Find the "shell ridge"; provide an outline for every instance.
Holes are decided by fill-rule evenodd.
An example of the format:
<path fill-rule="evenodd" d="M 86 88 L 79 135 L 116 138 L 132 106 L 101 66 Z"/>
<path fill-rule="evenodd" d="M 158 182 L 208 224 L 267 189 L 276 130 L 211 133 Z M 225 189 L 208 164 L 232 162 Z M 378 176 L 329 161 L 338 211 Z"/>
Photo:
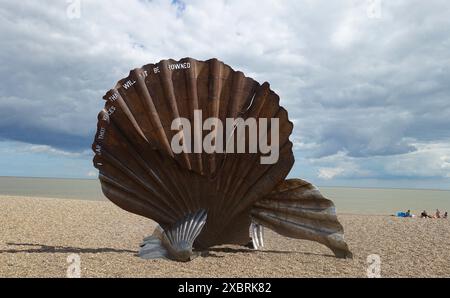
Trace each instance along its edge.
<path fill-rule="evenodd" d="M 276 164 L 274 165 L 261 165 L 259 169 L 263 168 L 262 169 L 259 173 L 257 171 L 253 171 L 253 175 L 248 176 L 245 178 L 251 178 L 249 179 L 243 179 L 242 184 L 235 191 L 236 195 L 233 198 L 235 199 L 230 202 L 229 208 L 230 210 L 234 210 L 236 208 L 237 204 L 242 203 L 242 201 L 246 201 L 247 199 L 247 194 L 253 189 L 260 179 L 262 177 L 273 168 Z M 238 192 L 242 191 L 244 186 L 245 186 L 245 191 L 241 196 Z M 281 151 L 287 146 L 285 145 L 281 148 L 280 153 L 281 156 Z"/>
<path fill-rule="evenodd" d="M 273 193 L 277 193 L 278 194 L 289 191 L 294 190 L 296 190 L 304 188 L 308 190 L 311 190 L 316 188 L 310 183 L 304 180 L 302 180 L 297 178 L 295 179 L 290 179 L 286 180 L 286 183 L 280 183 L 273 191 Z"/>
<path fill-rule="evenodd" d="M 144 100 L 144 105 L 147 109 L 150 121 L 153 125 L 157 131 L 158 138 L 163 144 L 164 151 L 170 155 L 171 157 L 175 159 L 175 157 L 169 144 L 169 142 L 161 121 L 158 115 L 158 112 L 154 104 L 154 102 L 146 85 L 143 76 L 139 75 L 139 71 L 137 68 L 133 73 L 137 78 L 137 85 L 140 91 L 138 94 L 141 99 L 142 95 Z M 188 206 L 188 202 L 186 201 L 185 197 L 191 195 L 186 189 L 185 185 L 176 185 L 181 195 L 182 201 L 185 206 Z M 172 175 L 175 177 L 179 177 L 177 171 L 172 171 Z M 185 208 L 181 208 L 181 210 L 186 210 Z"/>
<path fill-rule="evenodd" d="M 160 118 L 159 117 L 157 110 L 155 106 L 152 98 L 149 92 L 142 76 L 138 75 L 137 76 L 137 86 L 139 90 L 138 95 L 141 99 L 141 101 L 143 96 L 143 100 L 144 106 L 148 112 L 147 114 L 149 119 L 157 133 L 159 140 L 163 144 L 161 144 L 163 148 L 169 156 L 174 157 L 173 153 L 166 135 Z M 137 74 L 136 69 L 135 72 Z"/>
<path fill-rule="evenodd" d="M 186 227 L 186 237 L 189 238 L 187 239 L 192 238 L 193 234 L 194 225 L 195 221 L 195 218 L 192 216 L 191 216 L 188 221 Z"/>
<path fill-rule="evenodd" d="M 259 205 L 260 204 L 256 204 L 253 208 L 259 212 L 270 212 L 277 216 L 283 216 L 295 218 L 299 218 L 306 221 L 308 220 L 323 221 L 326 226 L 326 222 L 331 220 L 335 220 L 336 216 L 333 214 L 334 210 L 334 206 L 329 208 L 322 208 L 304 207 L 300 204 L 296 204 L 291 202 L 282 204 L 274 205 L 267 203 Z"/>
<path fill-rule="evenodd" d="M 242 154 L 239 156 L 232 156 L 230 172 L 235 172 L 237 168 L 241 168 L 239 175 L 228 175 L 225 179 L 221 179 L 220 183 L 225 183 L 218 188 L 223 190 L 224 193 L 229 194 L 231 191 L 230 199 L 227 203 L 234 206 L 240 202 L 245 197 L 236 195 L 241 187 L 247 187 L 249 190 L 251 186 L 245 184 L 247 177 L 251 170 L 254 170 L 253 163 L 256 159 L 260 158 L 260 154 L 248 156 L 248 154 Z M 278 106 L 278 101 L 272 101 L 272 104 L 266 100 L 271 91 L 267 82 L 264 84 L 256 87 L 256 90 L 252 89 L 251 103 L 245 112 L 254 107 L 258 113 L 253 116 L 259 120 L 261 111 L 265 107 Z M 239 79 L 234 81 L 234 88 L 238 89 L 243 83 Z M 252 162 L 249 162 L 247 167 L 245 167 L 245 163 L 242 161 L 247 159 L 250 159 Z M 236 126 L 232 135 L 233 138 L 236 134 L 238 126 Z M 260 176 L 264 175 L 269 169 L 268 168 L 259 174 Z M 219 211 L 222 207 L 223 202 L 219 201 Z M 263 132 L 260 131 L 259 134 L 267 135 L 267 131 Z M 243 141 L 245 135 L 241 135 L 241 141 Z M 237 94 L 237 90 L 232 93 Z M 243 122 L 237 124 L 243 125 Z M 268 128 L 270 130 L 270 122 Z M 246 114 L 241 112 L 240 112 L 240 114 Z M 230 190 L 231 186 L 234 188 Z M 276 115 L 276 112 L 272 113 Z M 241 165 L 244 165 L 243 169 Z"/>
<path fill-rule="evenodd" d="M 242 154 L 239 156 L 233 156 L 234 161 L 232 163 L 232 172 L 234 172 L 236 168 L 242 164 L 246 164 L 241 162 L 249 158 L 248 154 Z M 238 175 L 233 177 L 228 177 L 228 178 L 224 187 L 227 194 L 229 191 L 230 185 L 236 185 L 238 187 L 240 183 L 239 183 L 241 176 Z M 259 102 L 259 98 L 255 97 L 261 87 L 262 86 L 257 86 L 256 90 L 252 90 L 251 95 L 253 92 L 251 103 L 245 111 L 238 113 L 245 115 L 248 110 L 254 105 Z M 236 126 L 233 132 L 232 137 L 234 138 L 239 127 L 245 125 L 240 121 Z M 246 136 L 246 133 L 240 135 L 238 142 L 243 142 L 243 140 Z M 258 114 L 253 116 L 258 120 L 255 122 L 259 122 L 260 115 Z M 257 157 L 261 154 L 255 154 Z M 249 163 L 249 167 L 251 167 L 251 163 Z M 253 157 L 251 161 L 254 161 Z M 246 143 L 248 144 L 248 139 Z M 256 129 L 259 131 L 259 128 Z M 258 133 L 261 134 L 261 132 Z M 244 118 L 247 119 L 249 118 Z"/>
<path fill-rule="evenodd" d="M 233 73 L 230 96 L 232 104 L 228 106 L 228 114 L 235 118 L 245 114 L 244 108 L 246 100 L 250 102 L 246 110 L 251 107 L 256 96 L 256 90 L 259 86 L 252 87 L 246 94 L 243 90 L 245 82 L 249 82 L 254 85 L 258 85 L 257 82 L 250 78 L 245 77 L 242 72 Z M 220 171 L 223 172 L 227 161 L 231 163 L 231 168 L 230 172 L 235 172 L 238 167 L 243 164 L 246 164 L 241 161 L 249 158 L 247 154 L 241 154 L 240 156 L 232 155 L 228 158 L 229 154 L 225 151 L 220 167 Z M 232 185 L 235 180 L 240 178 L 243 173 L 241 170 L 239 175 L 221 175 L 219 176 L 217 189 L 222 191 L 223 193 L 228 194 L 230 185 Z M 236 139 L 235 137 L 238 125 L 234 124 L 233 131 L 227 139 L 225 135 L 225 147 L 231 142 L 231 138 Z M 237 142 L 242 142 L 245 137 L 244 133 Z M 219 206 L 218 210 L 220 210 L 223 203 L 223 201 L 219 201 Z M 249 143 L 247 139 L 245 143 Z"/>
<path fill-rule="evenodd" d="M 148 165 L 142 157 L 140 153 L 135 150 L 134 147 L 140 148 L 131 142 L 126 133 L 124 133 L 122 129 L 116 124 L 114 118 L 110 118 L 110 129 L 116 131 L 118 136 L 122 138 L 123 142 L 125 142 L 127 149 L 131 151 L 131 157 L 137 161 L 137 163 L 141 168 L 143 170 L 149 174 L 146 168 Z M 179 200 L 176 197 L 162 181 L 156 174 L 153 178 L 150 174 L 151 179 L 157 177 L 154 179 L 162 183 L 158 186 L 164 188 L 162 189 L 166 191 L 176 204 Z M 153 149 L 146 152 L 153 153 Z M 168 183 L 170 183 L 172 179 L 167 179 Z M 161 196 L 157 191 L 157 196 Z M 182 211 L 185 208 L 180 208 Z M 151 173 L 155 173 L 152 170 Z"/>
<path fill-rule="evenodd" d="M 168 70 L 168 62 L 173 60 L 162 60 L 160 63 L 161 74 L 158 77 L 162 85 L 163 89 L 164 96 L 169 99 L 167 101 L 173 117 L 177 118 L 181 116 L 180 115 L 175 96 L 174 86 L 171 79 L 173 74 Z M 190 185 L 186 185 L 186 179 L 182 178 L 186 177 L 186 173 L 182 173 L 177 169 L 171 170 L 172 177 L 179 177 L 175 180 L 180 181 L 177 186 L 180 190 L 181 196 L 187 206 L 198 205 L 196 197 L 194 198 L 190 190 Z M 189 159 L 189 155 L 185 152 L 181 153 L 182 161 L 179 161 L 179 154 L 174 155 L 174 159 L 177 160 L 177 164 L 181 167 L 186 168 L 189 170 L 192 170 L 192 165 Z M 188 207 L 186 208 L 189 212 L 193 209 Z"/>
<path fill-rule="evenodd" d="M 207 107 L 208 118 L 219 119 L 221 90 L 222 89 L 221 78 L 222 65 L 217 59 L 213 59 L 208 63 L 209 69 L 209 79 Z M 217 143 L 217 124 L 215 121 L 214 125 L 214 129 L 211 133 L 214 139 L 214 144 L 212 147 L 213 153 L 208 155 L 209 169 L 209 175 L 212 179 L 215 175 L 217 170 L 216 165 L 216 157 L 217 153 L 215 152 Z"/>
<path fill-rule="evenodd" d="M 136 159 L 140 154 L 136 152 L 133 148 L 134 147 L 128 137 L 119 127 L 115 125 L 114 119 L 110 119 L 110 126 L 112 130 L 117 131 L 117 134 L 125 143 L 128 149 L 133 153 L 132 158 Z M 183 206 L 184 201 L 182 195 L 179 196 L 183 199 L 177 199 L 169 190 L 170 197 L 165 199 L 163 197 L 164 202 L 171 197 L 173 198 L 172 203 L 173 204 L 165 203 L 170 205 L 178 208 L 180 213 L 181 211 L 186 209 L 186 205 Z M 145 167 L 146 163 L 137 163 L 140 168 L 146 172 Z M 128 169 L 128 166 L 121 164 L 121 168 L 119 164 L 119 168 Z M 131 176 L 136 180 L 137 175 L 132 171 L 133 175 Z M 146 151 L 150 154 L 157 151 L 151 150 Z M 178 185 L 174 184 L 174 189 L 179 190 Z M 164 182 L 161 186 L 162 188 L 169 189 L 165 186 Z M 138 184 L 142 185 L 143 181 L 139 179 Z M 157 191 L 156 193 L 157 197 L 162 197 Z M 168 184 L 172 182 L 171 179 L 167 179 Z M 150 189 L 150 193 L 152 193 L 151 191 Z M 136 147 L 139 148 L 139 146 Z"/>
<path fill-rule="evenodd" d="M 171 73 L 168 69 L 168 61 L 164 59 L 161 63 L 161 72 L 159 77 L 163 88 L 164 96 L 167 100 L 166 102 L 169 104 L 169 107 L 172 114 L 172 119 L 176 119 L 180 118 L 180 114 L 178 108 L 177 101 L 175 97 L 174 87 L 173 85 Z M 186 152 L 182 152 L 182 159 L 186 167 L 190 170 L 192 169 L 189 159 Z M 183 131 L 181 131 L 182 139 L 185 140 L 184 136 Z M 165 139 L 168 139 L 167 134 Z"/>
<path fill-rule="evenodd" d="M 196 81 L 198 76 L 197 69 L 197 63 L 193 59 L 189 59 L 191 66 L 186 73 L 186 84 L 187 90 L 188 100 L 191 105 L 191 114 L 190 118 L 192 122 L 194 119 L 194 111 L 199 110 L 199 103 L 197 87 L 197 83 Z M 194 143 L 194 148 L 202 148 L 201 134 L 202 134 L 201 130 L 196 130 L 194 126 L 192 129 L 193 133 L 192 135 L 194 140 L 195 144 Z M 201 153 L 195 153 L 193 150 L 196 161 L 199 173 L 204 176 L 203 167 Z"/>
<path fill-rule="evenodd" d="M 236 198 L 241 198 L 243 199 L 234 200 L 233 204 L 228 209 L 233 210 L 232 215 L 238 214 L 251 205 L 259 198 L 263 197 L 256 192 L 253 196 L 249 197 L 249 192 L 253 189 L 261 191 L 261 188 L 264 189 L 267 187 L 263 187 L 266 181 L 261 179 L 275 180 L 272 178 L 279 178 L 280 175 L 283 180 L 287 174 L 283 173 L 278 173 L 278 167 L 274 166 L 282 164 L 285 160 L 289 160 L 290 155 L 285 155 L 281 152 L 289 151 L 292 147 L 292 143 L 288 142 L 281 148 L 280 153 L 280 158 L 277 164 L 273 165 L 265 165 L 261 174 L 257 176 L 249 176 L 253 178 L 257 178 L 250 181 L 249 186 L 245 192 L 242 196 L 236 196 Z M 277 177 L 271 177 L 267 178 L 267 174 L 274 170 L 276 171 Z M 293 159 L 292 162 L 289 162 L 289 168 L 291 168 L 293 163 Z M 241 204 L 241 207 L 236 205 L 241 202 L 241 203 L 245 202 L 247 204 Z"/>
<path fill-rule="evenodd" d="M 145 141 L 149 142 L 149 141 L 139 126 L 134 116 L 128 107 L 123 98 L 117 90 L 115 90 L 115 94 L 119 95 L 118 96 L 117 101 L 124 114 L 125 114 L 132 124 L 132 125 L 137 132 Z"/>
<path fill-rule="evenodd" d="M 130 150 L 130 156 L 137 161 L 137 163 L 151 178 L 153 180 L 157 182 L 156 185 L 162 188 L 162 190 L 172 198 L 172 199 L 177 200 L 175 195 L 171 191 L 155 171 L 153 171 L 145 159 L 143 158 L 141 153 L 134 149 L 134 147 L 140 147 L 132 143 L 126 134 L 122 131 L 120 127 L 116 125 L 114 120 L 111 121 L 112 125 L 111 126 L 117 131 L 122 138 L 128 150 Z M 155 158 L 151 157 L 152 161 L 156 162 Z M 149 157 L 153 154 L 151 154 L 146 156 Z M 169 178 L 168 182 L 172 181 Z"/>
<path fill-rule="evenodd" d="M 117 188 L 122 191 L 131 194 L 137 198 L 134 200 L 144 208 L 148 205 L 153 209 L 158 211 L 157 214 L 156 219 L 163 222 L 170 222 L 174 220 L 173 216 L 172 216 L 163 208 L 158 207 L 158 205 L 153 203 L 146 198 L 137 192 L 130 189 L 124 186 L 114 179 L 104 174 L 100 174 L 100 179 L 105 182 L 109 184 L 113 187 Z M 126 200 L 132 200 L 132 197 L 127 197 Z"/>
<path fill-rule="evenodd" d="M 159 198 L 160 202 L 166 206 L 169 210 L 173 210 L 175 213 L 179 214 L 179 210 L 183 210 L 183 208 L 174 208 L 168 203 L 166 199 L 159 194 L 154 188 L 141 178 L 135 174 L 132 170 L 118 160 L 117 158 L 110 154 L 105 150 L 103 150 L 102 153 L 103 158 L 111 163 L 117 169 L 124 173 L 138 184 L 148 191 L 156 197 Z"/>
<path fill-rule="evenodd" d="M 203 209 L 202 208 L 194 217 L 194 221 L 193 219 L 194 224 L 191 229 L 192 231 L 191 242 L 192 244 L 196 237 L 197 238 L 201 231 L 201 230 L 206 222 L 207 214 L 205 210 Z"/>

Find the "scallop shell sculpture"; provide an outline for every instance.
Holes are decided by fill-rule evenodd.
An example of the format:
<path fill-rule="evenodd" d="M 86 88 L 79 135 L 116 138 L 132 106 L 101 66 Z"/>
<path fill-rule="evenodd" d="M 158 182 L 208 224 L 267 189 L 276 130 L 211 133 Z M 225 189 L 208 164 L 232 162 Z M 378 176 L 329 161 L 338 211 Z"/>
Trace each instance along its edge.
<path fill-rule="evenodd" d="M 261 84 L 216 59 L 201 61 L 186 57 L 179 61 L 163 60 L 156 64 L 149 64 L 133 70 L 104 96 L 105 106 L 98 116 L 97 133 L 92 147 L 95 153 L 93 164 L 99 171 L 99 177 L 104 195 L 115 204 L 128 211 L 155 220 L 159 225 L 152 236 L 145 238 L 139 254 L 144 258 L 166 257 L 180 261 L 188 261 L 200 251 L 216 245 L 228 244 L 251 245 L 256 249 L 263 247 L 263 226 L 288 237 L 317 241 L 329 247 L 337 257 L 352 257 L 343 237 L 343 229 L 337 218 L 333 203 L 322 196 L 318 190 L 308 182 L 298 179 L 284 180 L 294 163 L 292 143 L 288 140 L 293 128 L 286 110 L 279 105 L 279 97 L 270 88 L 268 82 Z M 257 135 L 268 137 L 270 145 L 279 145 L 278 160 L 274 163 L 263 163 L 263 158 L 268 156 L 268 152 L 250 150 L 252 143 L 250 129 L 245 130 L 247 119 L 256 119 Z M 278 119 L 278 128 L 271 123 L 262 126 L 263 119 Z M 201 150 L 204 140 L 209 140 L 213 150 Z M 221 132 L 219 122 L 226 124 L 228 119 L 236 119 Z M 202 120 L 213 118 L 208 130 L 204 129 Z M 184 149 L 180 152 L 173 149 L 173 141 Z M 179 119 L 184 119 L 192 123 L 191 127 L 181 123 Z M 278 134 L 273 135 L 276 127 Z"/>

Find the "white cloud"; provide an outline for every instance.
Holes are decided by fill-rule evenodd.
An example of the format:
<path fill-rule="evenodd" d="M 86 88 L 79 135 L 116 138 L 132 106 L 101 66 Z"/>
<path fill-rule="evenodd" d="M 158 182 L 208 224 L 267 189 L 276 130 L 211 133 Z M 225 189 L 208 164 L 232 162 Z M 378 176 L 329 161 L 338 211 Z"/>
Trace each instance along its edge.
<path fill-rule="evenodd" d="M 317 178 L 328 180 L 335 178 L 351 178 L 355 179 L 370 178 L 376 178 L 380 179 L 387 178 L 434 178 L 441 179 L 450 177 L 450 144 L 446 143 L 413 143 L 417 150 L 406 154 L 385 156 L 369 157 L 350 157 L 347 152 L 341 151 L 334 155 L 318 158 L 311 158 L 307 160 L 311 166 L 317 168 Z"/>
<path fill-rule="evenodd" d="M 77 152 L 66 151 L 54 148 L 50 146 L 46 145 L 30 145 L 26 144 L 21 150 L 34 153 L 42 153 L 54 155 L 60 155 L 68 157 L 79 157 L 85 155 L 89 155 L 90 153 L 89 151 Z"/>
<path fill-rule="evenodd" d="M 362 7 L 356 7 L 359 9 L 350 9 L 342 19 L 337 25 L 334 31 L 331 36 L 331 40 L 333 45 L 340 49 L 344 49 L 350 47 L 359 37 L 360 33 L 359 29 L 362 22 L 360 20 L 361 18 L 366 19 L 364 16 Z"/>
<path fill-rule="evenodd" d="M 411 177 L 449 177 L 450 173 L 450 144 L 446 143 L 418 143 L 414 145 L 419 149 L 415 152 L 412 152 L 408 154 L 402 155 L 395 158 L 390 158 L 389 162 L 386 162 L 385 171 L 393 175 Z"/>
<path fill-rule="evenodd" d="M 9 150 L 3 149 L 7 152 L 11 152 L 11 150 L 17 153 L 28 153 L 43 154 L 53 156 L 58 156 L 70 158 L 89 158 L 94 155 L 90 150 L 76 151 L 78 152 L 71 151 L 67 151 L 59 149 L 46 145 L 39 145 L 29 144 L 21 142 L 5 142 L 1 142 L 2 143 L 6 143 L 7 148 L 13 148 Z"/>
<path fill-rule="evenodd" d="M 325 157 L 308 159 L 312 166 L 318 167 L 318 171 L 317 178 L 328 180 L 339 177 L 352 178 L 352 177 L 363 178 L 369 177 L 374 174 L 369 169 L 363 168 L 362 169 L 358 158 L 348 156 L 348 152 L 341 151 L 337 153 L 337 154 Z"/>
<path fill-rule="evenodd" d="M 319 178 L 327 180 L 332 179 L 344 172 L 345 170 L 341 168 L 319 168 L 318 175 Z"/>
<path fill-rule="evenodd" d="M 91 171 L 90 171 L 85 175 L 88 177 L 96 177 L 98 176 L 98 172 L 93 170 Z"/>

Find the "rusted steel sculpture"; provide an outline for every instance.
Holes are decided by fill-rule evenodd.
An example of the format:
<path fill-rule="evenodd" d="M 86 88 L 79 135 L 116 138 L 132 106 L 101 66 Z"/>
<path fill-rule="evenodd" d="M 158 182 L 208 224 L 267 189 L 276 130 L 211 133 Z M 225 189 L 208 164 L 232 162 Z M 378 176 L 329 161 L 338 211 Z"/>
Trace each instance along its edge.
<path fill-rule="evenodd" d="M 337 257 L 352 257 L 343 237 L 343 228 L 337 219 L 334 204 L 323 197 L 317 189 L 309 183 L 300 179 L 284 180 L 294 163 L 292 144 L 289 139 L 293 126 L 285 109 L 279 105 L 279 98 L 270 88 L 268 82 L 261 84 L 216 59 L 201 61 L 185 57 L 179 61 L 165 60 L 133 70 L 103 97 L 106 101 L 104 109 L 99 113 L 97 131 L 93 145 L 95 154 L 94 165 L 98 170 L 103 192 L 113 203 L 130 212 L 147 217 L 157 222 L 159 226 L 152 235 L 144 239 L 140 253 L 143 258 L 165 257 L 181 261 L 188 261 L 200 251 L 216 245 L 227 244 L 247 245 L 251 240 L 255 249 L 263 247 L 263 225 L 287 237 L 317 241 L 329 247 Z M 263 119 L 278 119 L 268 126 L 257 126 L 257 135 L 269 138 L 271 144 L 279 147 L 279 157 L 275 163 L 263 162 L 269 152 L 252 151 L 250 131 L 245 132 L 246 122 L 234 120 L 228 133 L 220 133 L 220 123 L 228 123 L 227 119 L 255 119 L 260 125 Z M 203 131 L 204 125 L 196 123 L 199 119 L 214 119 L 209 124 L 210 131 Z M 208 152 L 200 149 L 208 139 L 214 148 Z M 184 150 L 174 150 L 173 141 Z M 195 124 L 188 128 L 183 119 Z M 277 141 L 272 133 L 277 127 Z"/>

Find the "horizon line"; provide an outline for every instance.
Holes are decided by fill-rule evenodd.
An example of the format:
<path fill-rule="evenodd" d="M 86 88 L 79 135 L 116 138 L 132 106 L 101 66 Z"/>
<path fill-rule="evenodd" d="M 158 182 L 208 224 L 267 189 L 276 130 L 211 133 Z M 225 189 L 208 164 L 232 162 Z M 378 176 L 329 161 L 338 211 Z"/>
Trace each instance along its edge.
<path fill-rule="evenodd" d="M 323 185 L 315 184 L 315 186 L 327 188 L 343 188 L 366 189 L 382 189 L 405 190 L 421 190 L 444 191 L 450 191 L 450 188 L 417 188 L 395 187 L 390 187 L 368 186 L 354 186 L 332 185 Z M 0 178 L 12 178 L 35 179 L 46 179 L 67 180 L 98 180 L 98 177 L 53 177 L 23 176 L 18 176 L 0 175 Z"/>

